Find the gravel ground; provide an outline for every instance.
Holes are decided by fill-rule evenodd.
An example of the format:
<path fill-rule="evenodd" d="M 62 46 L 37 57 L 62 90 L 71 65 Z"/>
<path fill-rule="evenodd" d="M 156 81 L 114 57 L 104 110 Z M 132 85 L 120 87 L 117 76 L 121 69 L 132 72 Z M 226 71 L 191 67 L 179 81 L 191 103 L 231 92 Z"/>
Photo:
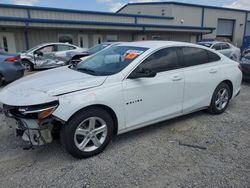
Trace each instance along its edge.
<path fill-rule="evenodd" d="M 88 159 L 78 160 L 73 158 L 65 152 L 57 140 L 51 144 L 26 151 L 22 149 L 25 144 L 19 139 L 14 137 L 13 130 L 6 126 L 2 115 L 0 118 L 0 187 L 79 187 L 83 188 L 100 187 L 149 187 L 223 187 L 227 188 L 234 187 L 250 187 L 250 84 L 243 83 L 242 90 L 240 95 L 230 103 L 228 110 L 224 114 L 217 116 L 212 116 L 203 111 L 157 124 L 125 134 L 116 137 L 103 153 L 99 155 Z M 180 145 L 180 141 L 182 143 L 196 145 L 205 147 L 208 149 L 199 149 Z"/>

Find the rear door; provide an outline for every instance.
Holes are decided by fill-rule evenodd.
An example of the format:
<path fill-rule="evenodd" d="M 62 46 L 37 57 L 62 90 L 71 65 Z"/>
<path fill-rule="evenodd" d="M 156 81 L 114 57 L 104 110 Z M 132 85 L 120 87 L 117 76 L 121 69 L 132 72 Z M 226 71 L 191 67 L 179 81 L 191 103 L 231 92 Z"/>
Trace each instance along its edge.
<path fill-rule="evenodd" d="M 151 55 L 138 66 L 131 74 L 135 71 L 143 69 L 150 70 L 157 72 L 156 76 L 152 78 L 143 78 L 130 79 L 129 77 L 123 81 L 124 97 L 125 101 L 126 123 L 127 127 L 140 126 L 171 117 L 182 113 L 183 92 L 184 88 L 184 80 L 183 73 L 181 69 L 179 69 L 179 58 L 177 52 L 177 48 L 165 48 L 156 52 Z"/>
<path fill-rule="evenodd" d="M 208 106 L 209 106 L 211 99 L 213 93 L 220 81 L 220 74 L 219 63 L 220 57 L 216 54 L 210 51 L 204 49 L 193 47 L 184 47 L 180 48 L 182 56 L 181 63 L 183 67 L 185 81 L 184 94 L 183 112 L 186 113 Z"/>
<path fill-rule="evenodd" d="M 57 46 L 56 44 L 56 48 L 55 57 L 56 57 L 58 61 L 66 62 L 70 60 L 72 56 L 76 54 L 77 53 L 76 51 L 76 47 L 70 45 L 62 44 L 58 44 Z"/>

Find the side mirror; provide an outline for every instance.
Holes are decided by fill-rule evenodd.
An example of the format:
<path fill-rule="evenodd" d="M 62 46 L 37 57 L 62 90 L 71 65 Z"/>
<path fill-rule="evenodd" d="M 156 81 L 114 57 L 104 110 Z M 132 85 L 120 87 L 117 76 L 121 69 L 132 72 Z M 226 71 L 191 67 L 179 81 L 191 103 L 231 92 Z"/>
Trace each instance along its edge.
<path fill-rule="evenodd" d="M 39 51 L 35 51 L 34 54 L 35 55 L 39 56 L 43 56 L 43 52 Z"/>
<path fill-rule="evenodd" d="M 145 78 L 152 78 L 156 76 L 158 74 L 154 71 L 149 69 L 143 68 L 139 68 L 141 69 L 137 69 L 130 74 L 128 78 L 130 79 Z"/>

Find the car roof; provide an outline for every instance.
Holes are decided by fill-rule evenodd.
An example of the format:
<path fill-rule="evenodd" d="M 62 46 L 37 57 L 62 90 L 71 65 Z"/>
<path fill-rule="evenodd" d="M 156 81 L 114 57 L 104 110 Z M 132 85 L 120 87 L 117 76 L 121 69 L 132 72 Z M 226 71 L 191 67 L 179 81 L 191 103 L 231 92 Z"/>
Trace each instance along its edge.
<path fill-rule="evenodd" d="M 183 46 L 190 46 L 202 48 L 201 46 L 194 44 L 185 42 L 169 41 L 152 41 L 148 40 L 150 41 L 143 41 L 127 42 L 121 42 L 121 43 L 117 45 L 120 46 L 125 46 L 123 45 L 130 46 L 138 47 L 149 48 L 157 48 L 155 49 L 162 47 L 166 47 Z"/>
<path fill-rule="evenodd" d="M 68 43 L 64 43 L 56 42 L 54 43 L 44 43 L 40 45 L 37 46 L 53 45 L 66 45 L 75 46 L 75 45 Z M 76 45 L 76 47 L 77 47 L 77 46 Z"/>
<path fill-rule="evenodd" d="M 212 44 L 223 43 L 230 44 L 228 42 L 220 41 L 201 41 L 203 42 L 198 42 L 198 44 Z"/>

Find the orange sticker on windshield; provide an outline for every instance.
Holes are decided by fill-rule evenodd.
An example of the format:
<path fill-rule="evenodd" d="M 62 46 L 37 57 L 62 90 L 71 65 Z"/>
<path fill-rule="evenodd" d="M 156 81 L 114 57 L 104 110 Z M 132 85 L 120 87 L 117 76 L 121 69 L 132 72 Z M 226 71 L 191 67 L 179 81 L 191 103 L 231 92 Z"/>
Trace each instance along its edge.
<path fill-rule="evenodd" d="M 126 59 L 130 60 L 134 59 L 139 55 L 136 53 L 128 53 L 125 58 Z"/>

